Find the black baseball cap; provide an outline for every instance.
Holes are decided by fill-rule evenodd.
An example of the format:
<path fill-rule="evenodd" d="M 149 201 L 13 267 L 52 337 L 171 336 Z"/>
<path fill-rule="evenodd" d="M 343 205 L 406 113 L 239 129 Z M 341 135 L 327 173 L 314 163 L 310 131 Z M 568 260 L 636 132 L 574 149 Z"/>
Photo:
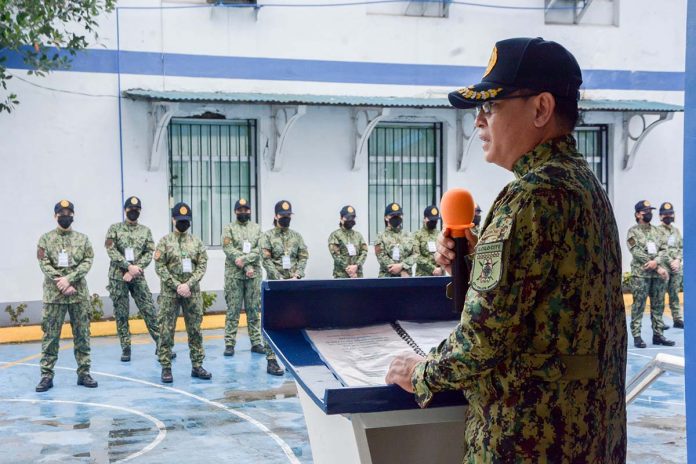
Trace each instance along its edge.
<path fill-rule="evenodd" d="M 73 203 L 69 201 L 64 199 L 55 204 L 54 209 L 54 214 L 58 214 L 62 209 L 67 209 L 74 213 L 74 205 Z"/>
<path fill-rule="evenodd" d="M 558 43 L 540 38 L 513 38 L 496 42 L 481 82 L 450 93 L 448 97 L 451 104 L 457 108 L 469 109 L 480 105 L 484 102 L 505 98 L 517 90 L 526 89 L 541 92 L 549 92 L 558 97 L 573 98 L 579 101 L 579 89 L 582 83 L 582 73 L 576 60 L 570 52 Z"/>
<path fill-rule="evenodd" d="M 399 215 L 403 215 L 403 212 L 401 206 L 397 203 L 391 203 L 386 206 L 384 215 L 387 216 Z"/>
<path fill-rule="evenodd" d="M 355 218 L 356 214 L 354 207 L 350 205 L 346 205 L 341 209 L 340 214 L 341 217 L 354 218 Z"/>
<path fill-rule="evenodd" d="M 192 212 L 190 206 L 183 202 L 178 202 L 172 209 L 172 218 L 176 220 L 191 220 L 192 216 Z"/>
<path fill-rule="evenodd" d="M 277 202 L 275 206 L 275 214 L 283 216 L 288 216 L 293 214 L 292 211 L 292 207 L 291 203 L 286 200 L 282 200 L 278 202 Z"/>
<path fill-rule="evenodd" d="M 656 209 L 657 208 L 652 207 L 649 201 L 647 200 L 642 200 L 635 204 L 635 212 L 648 211 Z"/>
<path fill-rule="evenodd" d="M 241 208 L 246 208 L 251 209 L 249 202 L 244 198 L 240 198 L 240 199 L 236 201 L 234 208 L 236 210 L 240 209 Z"/>
<path fill-rule="evenodd" d="M 674 214 L 674 210 L 673 205 L 669 202 L 665 202 L 660 205 L 659 212 L 660 215 L 669 214 Z"/>
<path fill-rule="evenodd" d="M 126 200 L 124 204 L 124 209 L 131 208 L 136 208 L 141 209 L 142 207 L 141 201 L 138 197 L 134 196 L 132 196 L 127 199 Z"/>
<path fill-rule="evenodd" d="M 424 210 L 424 217 L 431 220 L 440 219 L 440 213 L 438 208 L 434 205 L 429 205 L 431 206 L 427 206 Z"/>

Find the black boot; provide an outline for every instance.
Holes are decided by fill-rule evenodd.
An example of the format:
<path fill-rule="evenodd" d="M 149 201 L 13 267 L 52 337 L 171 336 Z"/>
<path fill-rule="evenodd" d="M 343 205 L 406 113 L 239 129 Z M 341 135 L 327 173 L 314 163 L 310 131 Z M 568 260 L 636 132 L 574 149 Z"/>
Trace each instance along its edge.
<path fill-rule="evenodd" d="M 131 359 L 131 348 L 129 347 L 127 347 L 122 349 L 122 352 L 120 360 L 123 362 L 129 362 Z"/>
<path fill-rule="evenodd" d="M 677 343 L 676 342 L 671 340 L 666 339 L 663 335 L 655 335 L 654 333 L 653 338 L 653 342 L 652 340 L 653 345 L 673 346 Z"/>
<path fill-rule="evenodd" d="M 191 377 L 198 378 L 205 380 L 207 380 L 211 379 L 212 375 L 212 374 L 207 371 L 201 366 L 199 367 L 193 367 L 191 373 Z"/>
<path fill-rule="evenodd" d="M 89 373 L 86 373 L 78 376 L 77 385 L 83 386 L 89 388 L 95 388 L 98 386 L 98 382 L 93 379 Z"/>
<path fill-rule="evenodd" d="M 642 337 L 638 336 L 639 337 L 634 337 L 634 346 L 637 348 L 646 348 L 647 346 L 645 342 L 643 341 Z"/>
<path fill-rule="evenodd" d="M 675 328 L 684 329 L 684 324 L 683 320 L 675 320 L 673 326 Z"/>
<path fill-rule="evenodd" d="M 47 376 L 44 376 L 36 387 L 35 390 L 37 392 L 44 392 L 54 387 L 53 386 L 52 378 Z"/>
<path fill-rule="evenodd" d="M 161 381 L 164 383 L 171 383 L 173 382 L 173 378 L 172 373 L 170 368 L 163 368 L 162 370 L 161 377 Z"/>
<path fill-rule="evenodd" d="M 271 375 L 280 376 L 284 375 L 284 370 L 283 370 L 275 359 L 271 359 L 267 361 L 267 373 Z"/>
<path fill-rule="evenodd" d="M 235 350 L 234 346 L 226 346 L 223 354 L 225 355 L 223 356 L 229 357 L 234 356 Z"/>
<path fill-rule="evenodd" d="M 263 345 L 259 344 L 255 345 L 254 344 L 251 348 L 251 352 L 261 354 L 266 354 L 266 351 Z"/>

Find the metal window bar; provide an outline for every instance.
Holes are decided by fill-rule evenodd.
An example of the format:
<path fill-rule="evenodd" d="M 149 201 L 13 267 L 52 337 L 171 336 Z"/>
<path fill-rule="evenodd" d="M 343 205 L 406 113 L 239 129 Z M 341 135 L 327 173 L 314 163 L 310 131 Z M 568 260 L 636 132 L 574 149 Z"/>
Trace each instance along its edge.
<path fill-rule="evenodd" d="M 256 132 L 256 120 L 206 120 L 190 118 L 176 118 L 169 123 L 169 159 L 170 179 L 169 192 L 171 204 L 182 201 L 189 203 L 193 211 L 192 233 L 200 237 L 207 246 L 219 246 L 223 226 L 232 221 L 234 204 L 240 197 L 247 198 L 251 204 L 254 217 L 258 218 L 256 177 L 257 173 Z"/>
<path fill-rule="evenodd" d="M 607 125 L 589 125 L 576 127 L 574 134 L 577 144 L 578 151 L 583 155 L 605 190 L 609 191 L 608 127 Z"/>
<path fill-rule="evenodd" d="M 414 232 L 421 227 L 423 209 L 430 204 L 437 204 L 442 192 L 442 127 L 440 123 L 414 124 L 385 123 L 376 127 L 368 142 L 369 241 L 373 242 L 378 234 L 384 229 L 383 211 L 386 205 L 392 202 L 400 203 L 404 211 L 404 230 Z"/>

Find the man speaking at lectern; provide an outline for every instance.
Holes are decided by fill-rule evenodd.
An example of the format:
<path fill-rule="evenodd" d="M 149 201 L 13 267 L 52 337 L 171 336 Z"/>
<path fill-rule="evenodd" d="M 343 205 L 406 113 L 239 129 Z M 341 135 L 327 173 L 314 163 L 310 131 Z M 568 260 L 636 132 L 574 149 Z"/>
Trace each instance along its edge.
<path fill-rule="evenodd" d="M 410 354 L 399 355 L 391 364 L 386 380 L 414 393 L 419 406 L 426 407 L 438 390 L 462 390 L 468 399 L 465 459 L 466 463 L 625 463 L 626 450 L 625 372 L 626 356 L 626 323 L 621 288 L 621 254 L 617 229 L 611 205 L 603 189 L 577 148 L 572 133 L 577 120 L 581 71 L 573 55 L 559 44 L 539 39 L 517 38 L 497 42 L 481 83 L 451 93 L 448 98 L 454 107 L 478 110 L 476 121 L 486 160 L 513 172 L 516 178 L 499 193 L 481 229 L 477 245 L 487 244 L 485 256 L 477 252 L 476 237 L 468 233 L 473 268 L 461 319 L 455 331 L 425 358 Z M 448 268 L 454 259 L 453 240 L 440 236 L 437 261 Z"/>

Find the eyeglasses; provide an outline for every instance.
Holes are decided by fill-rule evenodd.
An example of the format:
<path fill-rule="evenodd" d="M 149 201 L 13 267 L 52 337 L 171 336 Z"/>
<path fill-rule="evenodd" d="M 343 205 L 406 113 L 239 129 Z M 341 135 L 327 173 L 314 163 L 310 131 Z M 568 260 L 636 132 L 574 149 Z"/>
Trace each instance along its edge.
<path fill-rule="evenodd" d="M 490 115 L 492 113 L 492 109 L 497 101 L 503 100 L 507 100 L 523 98 L 528 98 L 536 96 L 541 93 L 530 93 L 532 94 L 517 95 L 501 97 L 494 99 L 496 100 L 486 101 L 481 104 L 476 106 L 477 113 L 486 116 Z"/>

